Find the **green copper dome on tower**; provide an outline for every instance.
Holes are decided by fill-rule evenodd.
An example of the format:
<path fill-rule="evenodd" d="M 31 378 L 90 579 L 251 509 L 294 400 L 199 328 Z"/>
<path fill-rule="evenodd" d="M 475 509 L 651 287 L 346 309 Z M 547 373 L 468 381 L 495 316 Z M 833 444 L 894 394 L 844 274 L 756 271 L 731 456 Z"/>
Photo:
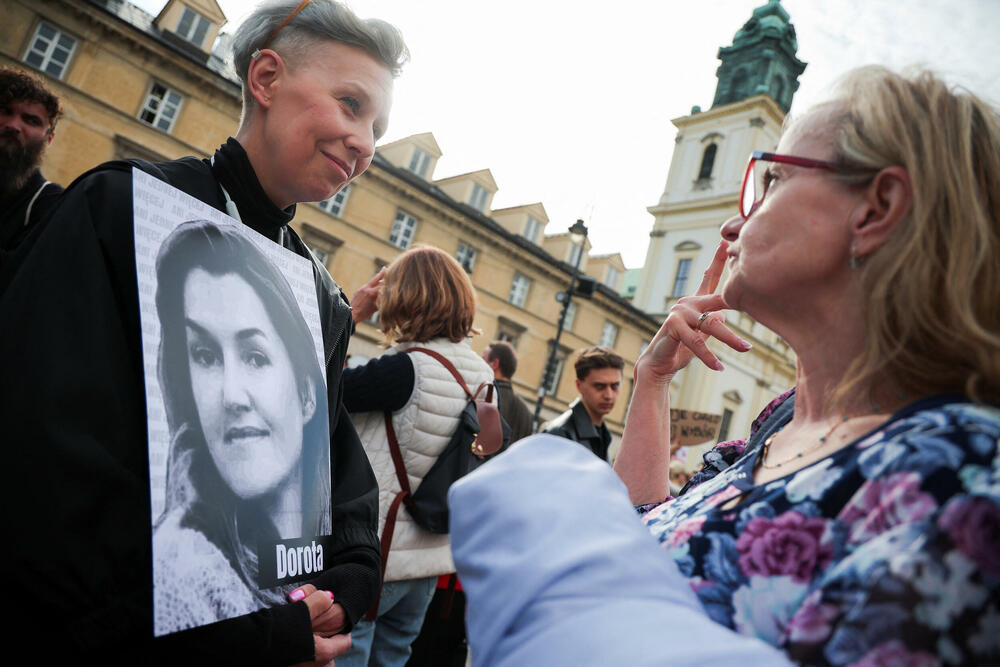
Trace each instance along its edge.
<path fill-rule="evenodd" d="M 792 98 L 799 85 L 798 79 L 807 65 L 796 57 L 797 45 L 795 30 L 789 19 L 789 15 L 778 0 L 769 0 L 766 4 L 755 9 L 752 16 L 735 35 L 731 46 L 720 48 L 718 54 L 721 64 L 717 71 L 718 82 L 713 107 L 741 100 L 759 94 L 768 94 L 786 114 L 791 106 Z"/>

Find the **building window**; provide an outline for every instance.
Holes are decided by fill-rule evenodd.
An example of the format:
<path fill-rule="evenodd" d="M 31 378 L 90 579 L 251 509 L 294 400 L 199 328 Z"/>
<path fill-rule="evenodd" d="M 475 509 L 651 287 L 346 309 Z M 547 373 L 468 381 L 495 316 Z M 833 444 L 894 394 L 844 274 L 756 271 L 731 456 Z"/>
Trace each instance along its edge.
<path fill-rule="evenodd" d="M 184 7 L 184 9 L 176 31 L 179 36 L 201 48 L 210 25 L 209 20 L 188 7 Z"/>
<path fill-rule="evenodd" d="M 58 79 L 62 78 L 76 45 L 77 40 L 64 32 L 47 23 L 41 22 L 37 28 L 23 59 L 25 63 L 46 73 Z"/>
<path fill-rule="evenodd" d="M 531 283 L 530 279 L 520 274 L 515 274 L 511 287 L 509 297 L 509 303 L 519 307 L 524 307 Z"/>
<path fill-rule="evenodd" d="M 707 180 L 711 178 L 717 151 L 717 144 L 711 143 L 704 151 L 702 161 L 699 171 L 698 180 Z"/>
<path fill-rule="evenodd" d="M 512 333 L 503 329 L 500 329 L 496 337 L 497 341 L 508 342 L 512 347 L 516 347 L 519 336 Z"/>
<path fill-rule="evenodd" d="M 418 148 L 414 148 L 413 154 L 409 166 L 409 170 L 422 178 L 426 178 L 430 162 L 430 156 L 426 153 Z"/>
<path fill-rule="evenodd" d="M 516 348 L 519 341 L 520 337 L 524 332 L 526 328 L 514 321 L 501 316 L 498 319 L 498 327 L 496 340 L 508 342 L 512 346 Z"/>
<path fill-rule="evenodd" d="M 549 382 L 545 387 L 546 395 L 550 396 L 555 395 L 560 383 L 562 373 L 564 369 L 566 358 L 565 354 L 557 353 L 557 355 L 552 375 Z"/>
<path fill-rule="evenodd" d="M 327 263 L 330 257 L 330 253 L 327 251 L 319 247 L 309 243 L 306 243 L 307 246 L 311 251 L 316 258 L 323 266 L 327 266 Z"/>
<path fill-rule="evenodd" d="M 404 250 L 410 247 L 413 239 L 417 222 L 414 217 L 400 210 L 397 213 L 389 238 L 389 242 L 393 245 Z"/>
<path fill-rule="evenodd" d="M 329 199 L 318 203 L 318 207 L 323 210 L 335 216 L 341 216 L 349 194 L 350 189 L 350 185 L 347 185 Z"/>
<path fill-rule="evenodd" d="M 178 114 L 179 109 L 183 99 L 179 93 L 161 84 L 154 82 L 151 87 L 139 116 L 140 120 L 152 126 L 165 132 L 170 132 Z"/>
<path fill-rule="evenodd" d="M 608 266 L 605 275 L 604 284 L 611 289 L 617 291 L 618 282 L 621 274 L 615 267 Z"/>
<path fill-rule="evenodd" d="M 613 348 L 617 338 L 619 330 L 618 326 L 607 320 L 603 325 L 599 345 L 603 347 Z"/>
<path fill-rule="evenodd" d="M 537 219 L 529 216 L 526 222 L 523 235 L 527 240 L 537 244 L 539 235 L 542 225 Z"/>
<path fill-rule="evenodd" d="M 686 295 L 687 291 L 687 284 L 691 267 L 692 259 L 688 258 L 679 260 L 673 288 L 671 295 L 673 297 L 681 297 Z"/>
<path fill-rule="evenodd" d="M 568 263 L 574 267 L 578 266 L 583 250 L 581 245 L 571 245 L 569 254 Z"/>
<path fill-rule="evenodd" d="M 571 331 L 573 327 L 577 310 L 576 306 L 576 302 L 570 301 L 567 307 L 564 323 L 564 330 Z"/>
<path fill-rule="evenodd" d="M 738 101 L 747 97 L 748 73 L 746 68 L 739 68 L 733 75 L 730 86 L 731 91 L 730 98 L 731 101 Z"/>
<path fill-rule="evenodd" d="M 473 184 L 472 192 L 470 197 L 469 204 L 478 210 L 485 211 L 486 202 L 489 194 L 485 188 L 478 184 Z"/>
<path fill-rule="evenodd" d="M 733 415 L 733 411 L 724 407 L 722 415 L 717 442 L 724 442 L 728 437 L 731 422 Z"/>
<path fill-rule="evenodd" d="M 477 252 L 475 248 L 465 243 L 460 242 L 455 257 L 459 264 L 469 273 L 471 273 L 475 264 L 477 256 Z"/>

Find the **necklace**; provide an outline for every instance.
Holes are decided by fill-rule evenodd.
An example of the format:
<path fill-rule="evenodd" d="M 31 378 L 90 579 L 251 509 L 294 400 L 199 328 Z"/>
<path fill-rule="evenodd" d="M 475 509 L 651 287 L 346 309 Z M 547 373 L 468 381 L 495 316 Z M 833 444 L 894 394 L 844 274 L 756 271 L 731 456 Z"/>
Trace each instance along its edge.
<path fill-rule="evenodd" d="M 784 429 L 784 425 L 766 439 L 763 446 L 760 458 L 758 460 L 758 465 L 766 469 L 776 469 L 790 462 L 798 459 L 821 448 L 826 445 L 829 437 L 838 427 L 846 422 L 859 416 L 869 416 L 867 415 L 856 415 L 852 417 L 848 416 L 844 416 L 830 427 L 823 435 L 819 437 L 816 443 L 809 447 L 777 463 L 769 464 L 766 461 L 772 442 L 779 432 Z M 873 406 L 873 412 L 870 414 L 877 414 L 879 411 L 877 406 Z"/>

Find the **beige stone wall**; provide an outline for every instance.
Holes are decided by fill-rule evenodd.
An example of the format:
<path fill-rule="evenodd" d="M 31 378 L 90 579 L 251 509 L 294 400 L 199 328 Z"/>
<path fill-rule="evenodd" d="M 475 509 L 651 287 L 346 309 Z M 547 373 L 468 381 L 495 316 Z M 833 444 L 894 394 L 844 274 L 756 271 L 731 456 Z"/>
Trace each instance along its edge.
<path fill-rule="evenodd" d="M 5 20 L 0 26 L 0 64 L 20 66 L 27 43 L 42 18 L 80 40 L 61 81 L 41 74 L 45 82 L 62 100 L 66 111 L 43 166 L 47 178 L 67 185 L 86 169 L 119 156 L 123 142 L 140 148 L 146 157 L 176 158 L 185 155 L 208 155 L 236 130 L 240 109 L 239 88 L 208 69 L 181 56 L 93 5 L 67 0 L 0 0 Z M 475 324 L 483 332 L 471 344 L 479 351 L 498 336 L 501 327 L 513 326 L 521 333 L 516 347 L 521 361 L 513 385 L 533 408 L 561 308 L 554 295 L 568 287 L 570 276 L 560 263 L 569 251 L 561 238 L 550 242 L 539 237 L 538 252 L 529 252 L 504 229 L 519 235 L 528 214 L 545 224 L 548 220 L 540 202 L 498 211 L 504 223 L 490 227 L 458 206 L 430 194 L 430 182 L 409 183 L 390 167 L 375 165 L 352 185 L 341 216 L 330 215 L 314 204 L 300 204 L 293 224 L 309 243 L 329 251 L 328 269 L 349 296 L 402 251 L 387 241 L 397 211 L 401 209 L 418 219 L 414 242 L 439 247 L 454 255 L 460 242 L 476 247 L 478 256 L 470 277 L 477 291 L 478 311 Z M 643 344 L 655 334 L 656 324 L 616 297 L 599 290 L 591 301 L 577 300 L 575 322 L 563 335 L 559 346 L 570 353 L 554 396 L 548 398 L 543 420 L 559 413 L 576 395 L 571 352 L 597 343 L 605 322 L 612 321 L 620 330 L 615 347 L 627 360 L 622 398 L 608 421 L 613 432 L 621 433 L 634 362 Z M 137 119 L 150 85 L 155 79 L 185 95 L 183 105 L 170 133 L 150 127 Z M 361 323 L 352 341 L 350 353 L 369 358 L 380 353 L 381 334 L 372 324 Z M 515 272 L 528 277 L 533 283 L 523 308 L 507 302 Z M 389 161 L 405 168 L 413 151 L 403 139 L 387 146 Z M 431 134 L 417 135 L 414 142 L 436 159 L 441 154 Z M 455 182 L 473 181 L 496 188 L 487 169 Z M 540 250 L 550 247 L 563 254 L 555 259 Z M 179 17 L 179 1 L 168 8 Z M 162 19 L 172 26 L 177 20 L 165 15 Z"/>
<path fill-rule="evenodd" d="M 0 26 L 0 64 L 27 68 L 21 59 L 41 19 L 78 39 L 72 58 L 60 81 L 41 74 L 46 85 L 60 98 L 65 112 L 56 129 L 56 137 L 46 155 L 43 168 L 47 178 L 67 185 L 83 171 L 118 156 L 119 137 L 147 149 L 150 153 L 170 159 L 186 155 L 208 155 L 235 130 L 240 111 L 239 88 L 210 71 L 184 58 L 150 39 L 139 39 L 137 32 L 94 6 L 66 1 L 28 2 L 21 0 L 3 0 L 2 11 L 11 18 Z M 153 81 L 160 82 L 185 96 L 177 119 L 169 133 L 151 127 L 137 119 Z"/>

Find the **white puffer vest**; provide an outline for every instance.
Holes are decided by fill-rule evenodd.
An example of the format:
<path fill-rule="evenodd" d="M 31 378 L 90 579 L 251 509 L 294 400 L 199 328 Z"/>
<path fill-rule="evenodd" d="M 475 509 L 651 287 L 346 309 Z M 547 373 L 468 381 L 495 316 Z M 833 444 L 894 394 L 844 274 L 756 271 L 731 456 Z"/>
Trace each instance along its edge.
<path fill-rule="evenodd" d="M 393 414 L 393 424 L 401 449 L 411 489 L 415 493 L 423 478 L 450 440 L 458 424 L 458 418 L 467 403 L 467 398 L 462 388 L 448 370 L 437 360 L 423 353 L 410 353 L 409 357 L 414 366 L 414 389 L 406 405 Z M 398 581 L 454 572 L 448 535 L 437 535 L 423 529 L 414 522 L 403 506 L 399 509 L 385 574 L 385 581 Z M 351 415 L 373 468 L 379 485 L 379 533 L 381 537 L 389 506 L 400 489 L 389 449 L 383 412 L 370 412 Z M 387 350 L 386 354 L 396 354 L 409 347 L 426 347 L 439 353 L 451 361 L 473 392 L 481 383 L 494 381 L 492 370 L 466 342 L 453 343 L 444 338 L 437 338 L 425 343 L 403 343 Z"/>

